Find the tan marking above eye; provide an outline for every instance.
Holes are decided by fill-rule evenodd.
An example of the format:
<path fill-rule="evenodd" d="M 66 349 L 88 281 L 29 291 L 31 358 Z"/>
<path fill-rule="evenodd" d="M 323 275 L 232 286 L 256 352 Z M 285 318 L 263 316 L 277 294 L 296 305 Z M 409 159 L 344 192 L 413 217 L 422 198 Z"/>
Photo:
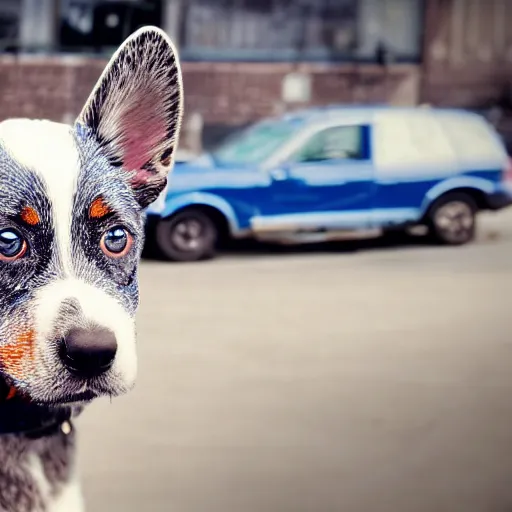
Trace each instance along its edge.
<path fill-rule="evenodd" d="M 21 210 L 20 215 L 21 219 L 27 224 L 31 226 L 34 226 L 40 223 L 40 219 L 39 215 L 35 209 L 30 206 L 26 206 Z"/>
<path fill-rule="evenodd" d="M 94 219 L 102 218 L 111 213 L 111 209 L 106 203 L 102 197 L 97 197 L 91 204 L 89 210 L 89 216 Z"/>

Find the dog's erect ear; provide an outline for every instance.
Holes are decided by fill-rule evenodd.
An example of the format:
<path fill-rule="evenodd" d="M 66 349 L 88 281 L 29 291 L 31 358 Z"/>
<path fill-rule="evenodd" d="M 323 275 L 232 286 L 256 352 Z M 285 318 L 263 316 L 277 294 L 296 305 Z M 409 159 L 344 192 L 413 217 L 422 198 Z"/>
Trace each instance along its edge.
<path fill-rule="evenodd" d="M 76 122 L 83 126 L 95 136 L 107 158 L 113 163 L 132 173 L 131 183 L 140 206 L 145 207 L 155 200 L 164 187 L 173 161 L 173 155 L 177 145 L 182 114 L 183 93 L 179 61 L 173 44 L 162 30 L 152 27 L 146 27 L 137 31 L 124 42 L 111 59 L 91 94 Z"/>

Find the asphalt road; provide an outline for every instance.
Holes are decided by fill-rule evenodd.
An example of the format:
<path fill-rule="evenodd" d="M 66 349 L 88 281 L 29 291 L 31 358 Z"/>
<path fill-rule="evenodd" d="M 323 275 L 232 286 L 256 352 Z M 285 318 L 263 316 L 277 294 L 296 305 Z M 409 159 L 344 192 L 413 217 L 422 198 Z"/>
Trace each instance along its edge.
<path fill-rule="evenodd" d="M 94 403 L 79 420 L 81 469 L 89 510 L 96 512 L 374 512 L 509 512 L 512 508 L 512 218 L 512 212 L 482 218 L 479 242 L 462 248 L 438 248 L 416 245 L 385 248 L 378 244 L 358 250 L 341 244 L 305 250 L 243 249 L 207 263 L 182 265 L 144 261 L 141 271 L 142 300 L 139 318 L 139 349 L 140 375 L 136 389 L 125 398 Z"/>

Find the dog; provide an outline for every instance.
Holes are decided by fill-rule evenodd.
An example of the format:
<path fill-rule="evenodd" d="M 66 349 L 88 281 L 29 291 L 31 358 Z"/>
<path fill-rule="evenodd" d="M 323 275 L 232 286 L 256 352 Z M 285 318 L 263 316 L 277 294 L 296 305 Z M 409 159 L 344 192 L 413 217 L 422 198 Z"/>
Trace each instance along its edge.
<path fill-rule="evenodd" d="M 43 120 L 11 119 L 0 123 L 0 464 L 0 510 L 10 512 L 77 512 L 85 509 L 75 464 L 75 436 L 72 421 L 85 405 L 99 396 L 115 397 L 128 391 L 134 386 L 137 370 L 134 317 L 139 301 L 138 266 L 144 238 L 144 211 L 165 189 L 180 131 L 183 103 L 182 81 L 178 57 L 171 40 L 158 28 L 144 27 L 129 37 L 113 55 L 73 126 Z"/>

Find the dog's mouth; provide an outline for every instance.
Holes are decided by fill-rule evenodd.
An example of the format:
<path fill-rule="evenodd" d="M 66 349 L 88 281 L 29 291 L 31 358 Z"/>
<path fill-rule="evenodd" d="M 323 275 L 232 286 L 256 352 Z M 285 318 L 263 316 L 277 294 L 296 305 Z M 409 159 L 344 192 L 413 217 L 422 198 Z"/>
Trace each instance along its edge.
<path fill-rule="evenodd" d="M 91 389 L 77 393 L 70 393 L 58 398 L 54 401 L 50 401 L 49 404 L 54 405 L 63 405 L 82 404 L 90 402 L 101 395 L 95 391 Z"/>
<path fill-rule="evenodd" d="M 79 386 L 68 383 L 61 386 L 58 392 L 52 395 L 43 397 L 42 400 L 34 400 L 49 405 L 69 405 L 80 404 L 84 405 L 100 397 L 114 397 L 125 393 L 114 386 L 109 386 L 102 382 L 93 382 L 84 383 Z"/>
<path fill-rule="evenodd" d="M 85 405 L 101 395 L 101 394 L 93 390 L 88 390 L 80 392 L 74 393 L 69 393 L 53 398 L 48 397 L 41 399 L 35 398 L 25 394 L 22 392 L 18 392 L 10 397 L 5 398 L 2 400 L 8 400 L 23 401 L 27 403 L 31 403 L 42 406 L 60 406 L 81 405 Z"/>
<path fill-rule="evenodd" d="M 21 401 L 43 406 L 61 406 L 84 405 L 100 397 L 108 396 L 113 397 L 122 394 L 118 389 L 92 382 L 80 385 L 81 386 L 65 384 L 58 388 L 52 393 L 44 393 L 42 396 L 22 388 L 15 387 L 0 377 L 0 402 L 11 401 Z"/>

